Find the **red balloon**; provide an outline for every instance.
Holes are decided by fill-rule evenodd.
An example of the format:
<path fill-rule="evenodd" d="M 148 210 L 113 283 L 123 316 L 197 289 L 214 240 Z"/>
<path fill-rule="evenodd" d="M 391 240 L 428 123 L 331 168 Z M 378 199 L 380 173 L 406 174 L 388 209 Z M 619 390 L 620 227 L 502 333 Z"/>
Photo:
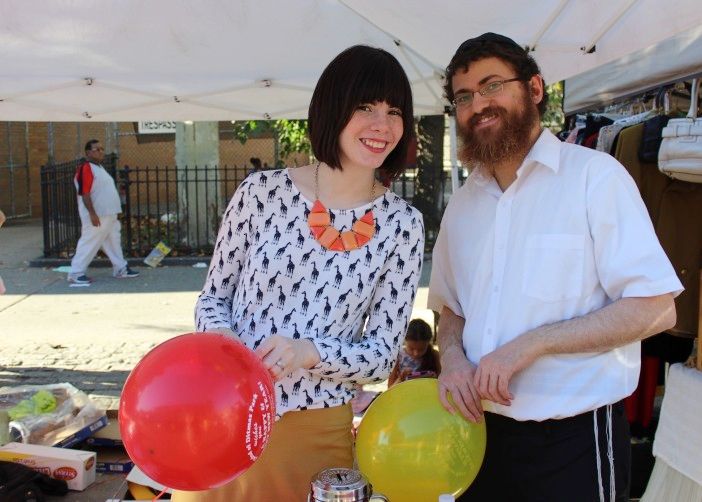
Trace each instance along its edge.
<path fill-rule="evenodd" d="M 119 411 L 120 433 L 129 456 L 144 473 L 159 483 L 174 489 L 192 491 L 211 489 L 229 482 L 250 467 L 261 454 L 269 438 L 275 414 L 275 401 L 271 376 L 257 356 L 240 342 L 220 334 L 209 333 L 189 333 L 169 340 L 159 345 L 146 354 L 129 375 L 122 392 Z"/>

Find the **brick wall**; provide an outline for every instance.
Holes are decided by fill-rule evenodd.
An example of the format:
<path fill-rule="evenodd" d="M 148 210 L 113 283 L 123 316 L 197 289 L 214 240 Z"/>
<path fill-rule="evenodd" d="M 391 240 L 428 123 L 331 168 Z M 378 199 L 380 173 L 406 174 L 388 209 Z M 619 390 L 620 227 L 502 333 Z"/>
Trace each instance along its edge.
<path fill-rule="evenodd" d="M 83 122 L 79 123 L 55 122 L 51 124 L 51 141 L 49 123 L 43 122 L 0 122 L 0 166 L 8 166 L 9 158 L 8 128 L 13 162 L 18 167 L 14 170 L 15 192 L 14 202 L 18 213 L 26 212 L 26 207 L 30 206 L 33 217 L 41 217 L 40 167 L 48 162 L 49 154 L 53 152 L 53 161 L 58 163 L 72 160 L 83 156 L 84 144 L 91 139 L 99 139 L 105 146 L 119 144 L 119 166 L 127 165 L 138 168 L 161 166 L 173 166 L 175 162 L 175 134 L 148 135 L 136 133 L 136 124 L 131 122 L 119 123 L 117 129 L 118 137 L 106 137 L 113 130 L 104 122 Z M 274 165 L 274 140 L 270 137 L 250 139 L 243 145 L 230 134 L 223 132 L 220 136 L 220 164 L 231 166 L 248 166 L 250 157 L 257 157 L 269 165 Z M 9 168 L 0 167 L 0 207 L 9 214 L 11 205 Z M 307 164 L 307 155 L 295 155 L 285 160 L 285 164 L 293 166 Z M 231 124 L 224 122 L 219 124 L 222 130 L 229 128 Z M 29 165 L 26 171 L 21 168 L 28 157 Z M 29 179 L 29 191 L 27 191 L 27 175 Z"/>

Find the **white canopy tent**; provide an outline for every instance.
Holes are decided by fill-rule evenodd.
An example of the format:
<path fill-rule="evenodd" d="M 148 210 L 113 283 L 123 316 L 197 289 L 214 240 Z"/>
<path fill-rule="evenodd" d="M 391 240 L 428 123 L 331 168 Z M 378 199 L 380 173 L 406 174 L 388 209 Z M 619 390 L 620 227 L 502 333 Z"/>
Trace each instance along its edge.
<path fill-rule="evenodd" d="M 221 120 L 305 117 L 312 88 L 325 65 L 343 48 L 360 43 L 383 47 L 396 55 L 407 71 L 413 84 L 416 114 L 443 113 L 441 73 L 457 46 L 464 40 L 489 30 L 505 34 L 532 50 L 548 82 L 554 82 L 597 67 L 702 25 L 702 11 L 697 0 L 562 0 L 469 2 L 452 0 L 404 0 L 392 1 L 366 0 L 200 0 L 118 0 L 3 0 L 0 6 L 0 121 L 66 121 Z"/>
<path fill-rule="evenodd" d="M 655 87 L 702 75 L 702 26 L 698 26 L 693 29 L 682 32 L 661 42 L 642 49 L 611 62 L 566 80 L 564 98 L 564 111 L 568 114 L 608 104 L 611 101 L 637 95 Z"/>

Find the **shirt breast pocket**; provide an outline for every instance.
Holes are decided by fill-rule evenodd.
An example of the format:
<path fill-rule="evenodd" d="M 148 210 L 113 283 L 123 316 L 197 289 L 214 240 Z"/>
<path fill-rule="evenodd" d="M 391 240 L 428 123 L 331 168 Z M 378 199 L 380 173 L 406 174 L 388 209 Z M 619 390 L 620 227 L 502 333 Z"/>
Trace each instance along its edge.
<path fill-rule="evenodd" d="M 558 302 L 579 297 L 582 293 L 583 287 L 584 261 L 584 253 L 585 237 L 580 234 L 533 234 L 528 236 L 526 244 L 522 292 L 528 296 L 547 302 Z"/>

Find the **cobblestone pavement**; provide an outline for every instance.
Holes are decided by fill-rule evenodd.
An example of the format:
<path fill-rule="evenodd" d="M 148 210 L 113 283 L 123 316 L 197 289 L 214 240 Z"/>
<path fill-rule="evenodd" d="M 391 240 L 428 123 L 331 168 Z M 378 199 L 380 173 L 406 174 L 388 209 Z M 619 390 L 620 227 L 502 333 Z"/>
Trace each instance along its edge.
<path fill-rule="evenodd" d="M 90 287 L 71 288 L 65 279 L 66 275 L 48 268 L 28 267 L 28 261 L 41 255 L 42 231 L 40 221 L 10 223 L 0 230 L 0 275 L 4 280 L 8 293 L 0 297 L 0 386 L 11 386 L 68 382 L 87 393 L 106 409 L 117 409 L 120 391 L 130 371 L 149 349 L 167 339 L 193 330 L 193 304 L 206 275 L 206 269 L 187 266 L 158 268 L 136 267 L 141 273 L 139 278 L 118 280 L 111 277 L 111 268 L 93 268 L 88 272 L 95 281 Z"/>
<path fill-rule="evenodd" d="M 111 268 L 94 268 L 88 272 L 95 281 L 90 287 L 70 288 L 64 274 L 48 268 L 28 267 L 28 261 L 41 255 L 42 233 L 40 222 L 32 221 L 7 225 L 0 230 L 0 275 L 4 279 L 8 293 L 0 298 L 0 387 L 68 382 L 87 393 L 105 409 L 117 409 L 123 384 L 133 367 L 154 346 L 174 336 L 192 331 L 194 304 L 208 269 L 189 266 L 173 266 L 156 268 L 136 267 L 141 273 L 139 278 L 118 280 L 111 277 Z M 431 312 L 417 309 L 412 314 L 431 321 Z M 416 305 L 425 305 L 426 288 L 420 288 Z"/>
<path fill-rule="evenodd" d="M 70 289 L 63 278 L 30 295 L 8 295 L 2 300 L 18 300 L 8 306 L 0 307 L 0 323 L 3 341 L 0 347 L 0 385 L 43 384 L 67 382 L 91 395 L 105 409 L 117 408 L 120 391 L 130 371 L 147 351 L 168 338 L 191 331 L 193 305 L 204 275 L 202 271 L 178 267 L 180 270 L 142 270 L 142 276 L 126 284 L 111 278 L 106 268 L 95 274 L 96 283 L 89 288 Z M 149 287 L 154 282 L 177 281 L 180 286 L 192 291 L 164 291 L 142 292 L 138 289 Z M 138 291 L 110 293 L 106 291 L 122 288 Z"/>

